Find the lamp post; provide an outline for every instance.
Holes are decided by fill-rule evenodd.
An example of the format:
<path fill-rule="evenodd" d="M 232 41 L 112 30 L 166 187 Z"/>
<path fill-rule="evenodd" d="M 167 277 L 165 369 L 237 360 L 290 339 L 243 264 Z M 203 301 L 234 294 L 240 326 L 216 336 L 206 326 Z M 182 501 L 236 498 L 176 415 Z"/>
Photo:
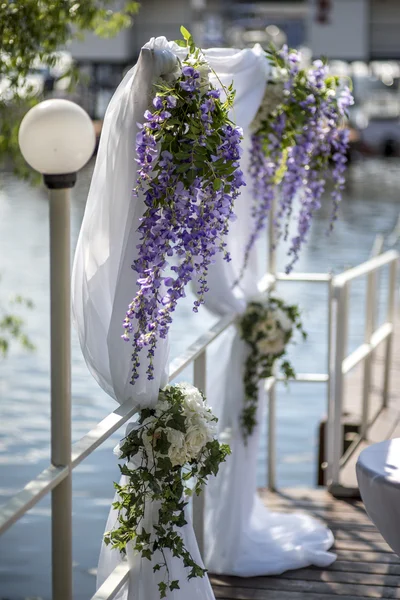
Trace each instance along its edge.
<path fill-rule="evenodd" d="M 87 113 L 75 103 L 66 100 L 54 99 L 39 103 L 25 115 L 19 130 L 19 143 L 22 154 L 31 167 L 42 174 L 49 191 L 50 213 L 50 286 L 51 308 L 51 462 L 55 468 L 68 468 L 67 476 L 52 490 L 52 599 L 57 600 L 72 600 L 72 482 L 71 461 L 71 338 L 70 207 L 70 190 L 76 182 L 76 174 L 92 156 L 95 145 L 95 135 L 93 125 Z"/>

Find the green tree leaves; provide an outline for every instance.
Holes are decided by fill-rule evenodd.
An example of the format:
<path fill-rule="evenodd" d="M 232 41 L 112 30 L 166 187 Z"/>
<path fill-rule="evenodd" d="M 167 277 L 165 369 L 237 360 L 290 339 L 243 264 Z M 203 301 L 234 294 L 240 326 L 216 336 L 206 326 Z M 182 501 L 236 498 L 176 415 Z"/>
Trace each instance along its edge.
<path fill-rule="evenodd" d="M 19 151 L 17 134 L 20 122 L 24 114 L 34 105 L 40 101 L 43 97 L 35 95 L 26 83 L 29 73 L 38 61 L 44 66 L 53 67 L 56 61 L 55 52 L 66 45 L 70 40 L 82 37 L 83 32 L 88 31 L 102 37 L 111 37 L 130 25 L 134 14 L 138 11 L 139 3 L 131 0 L 124 2 L 119 10 L 115 10 L 115 0 L 8 0 L 1 3 L 0 34 L 0 127 L 0 162 L 8 161 L 20 177 L 28 178 L 32 177 L 32 172 L 25 164 Z"/>

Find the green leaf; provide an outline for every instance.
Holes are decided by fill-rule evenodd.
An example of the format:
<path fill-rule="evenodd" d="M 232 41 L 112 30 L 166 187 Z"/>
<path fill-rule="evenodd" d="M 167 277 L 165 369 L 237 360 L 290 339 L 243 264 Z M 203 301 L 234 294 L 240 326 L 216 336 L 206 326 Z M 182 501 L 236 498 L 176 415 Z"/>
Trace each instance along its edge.
<path fill-rule="evenodd" d="M 219 191 L 222 186 L 222 180 L 218 178 L 216 179 L 215 179 L 213 183 L 213 187 L 214 191 Z"/>
<path fill-rule="evenodd" d="M 180 31 L 184 39 L 189 42 L 190 41 L 192 37 L 189 31 L 183 26 L 181 26 L 180 29 Z"/>
<path fill-rule="evenodd" d="M 179 580 L 172 580 L 169 587 L 170 591 L 173 591 L 175 589 L 180 589 L 179 582 Z"/>

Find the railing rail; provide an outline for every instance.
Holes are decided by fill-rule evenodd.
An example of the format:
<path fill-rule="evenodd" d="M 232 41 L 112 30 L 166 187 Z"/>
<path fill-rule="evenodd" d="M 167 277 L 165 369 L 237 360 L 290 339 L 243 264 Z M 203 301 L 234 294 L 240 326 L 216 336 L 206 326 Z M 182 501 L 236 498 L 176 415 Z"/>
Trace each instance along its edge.
<path fill-rule="evenodd" d="M 335 315 L 335 359 L 328 410 L 328 454 L 327 459 L 329 488 L 333 493 L 340 488 L 340 471 L 343 464 L 347 461 L 367 435 L 372 421 L 369 417 L 372 363 L 373 354 L 382 343 L 386 342 L 385 356 L 384 380 L 380 410 L 387 407 L 389 394 L 389 382 L 392 357 L 396 295 L 397 268 L 399 256 L 398 252 L 390 250 L 371 259 L 334 277 L 332 282 L 333 292 L 333 308 Z M 360 363 L 363 363 L 362 394 L 360 433 L 354 436 L 352 443 L 343 457 L 343 426 L 342 422 L 345 376 Z M 365 276 L 367 277 L 367 287 L 365 313 L 364 342 L 347 355 L 348 324 L 350 296 L 350 286 L 353 281 Z M 385 267 L 389 268 L 389 287 L 387 296 L 386 319 L 382 325 L 376 327 L 377 301 L 377 275 Z"/>

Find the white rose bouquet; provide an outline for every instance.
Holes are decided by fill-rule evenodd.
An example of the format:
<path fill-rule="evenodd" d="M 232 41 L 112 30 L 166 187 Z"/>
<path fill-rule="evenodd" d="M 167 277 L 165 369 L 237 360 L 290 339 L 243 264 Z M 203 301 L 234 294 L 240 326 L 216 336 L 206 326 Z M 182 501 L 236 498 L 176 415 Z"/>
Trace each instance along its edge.
<path fill-rule="evenodd" d="M 259 382 L 273 375 L 273 369 L 275 362 L 279 359 L 279 366 L 286 380 L 295 377 L 295 372 L 289 361 L 285 358 L 287 345 L 291 340 L 296 329 L 301 332 L 303 339 L 307 337 L 301 323 L 299 311 L 297 305 L 286 305 L 280 298 L 270 296 L 264 301 L 254 301 L 249 304 L 246 311 L 240 320 L 239 325 L 242 339 L 249 345 L 250 352 L 245 364 L 244 381 L 245 396 L 244 401 L 244 407 L 241 416 L 241 423 L 245 443 L 257 424 L 256 417 L 258 400 Z"/>
<path fill-rule="evenodd" d="M 153 567 L 154 572 L 162 571 L 163 576 L 158 585 L 161 599 L 165 597 L 169 590 L 179 589 L 179 580 L 170 580 L 165 551 L 170 551 L 174 557 L 180 557 L 188 571 L 188 579 L 205 576 L 205 569 L 196 563 L 185 547 L 178 529 L 186 524 L 184 511 L 187 504 L 186 498 L 194 492 L 199 494 L 208 477 L 217 474 L 220 464 L 230 452 L 229 446 L 219 443 L 216 437 L 216 425 L 217 419 L 206 405 L 204 395 L 187 382 L 168 386 L 160 391 L 156 407 L 143 409 L 137 422 L 119 446 L 120 456 L 128 462 L 120 467 L 121 474 L 127 477 L 126 485 L 115 484 L 119 497 L 114 506 L 119 512 L 118 527 L 105 534 L 105 542 L 125 553 L 127 544 L 132 544 L 133 550 L 150 560 L 155 553 L 162 558 Z M 143 523 L 146 507 L 157 502 L 158 516 L 151 532 L 144 530 Z M 188 487 L 189 480 L 193 483 L 193 488 Z"/>

